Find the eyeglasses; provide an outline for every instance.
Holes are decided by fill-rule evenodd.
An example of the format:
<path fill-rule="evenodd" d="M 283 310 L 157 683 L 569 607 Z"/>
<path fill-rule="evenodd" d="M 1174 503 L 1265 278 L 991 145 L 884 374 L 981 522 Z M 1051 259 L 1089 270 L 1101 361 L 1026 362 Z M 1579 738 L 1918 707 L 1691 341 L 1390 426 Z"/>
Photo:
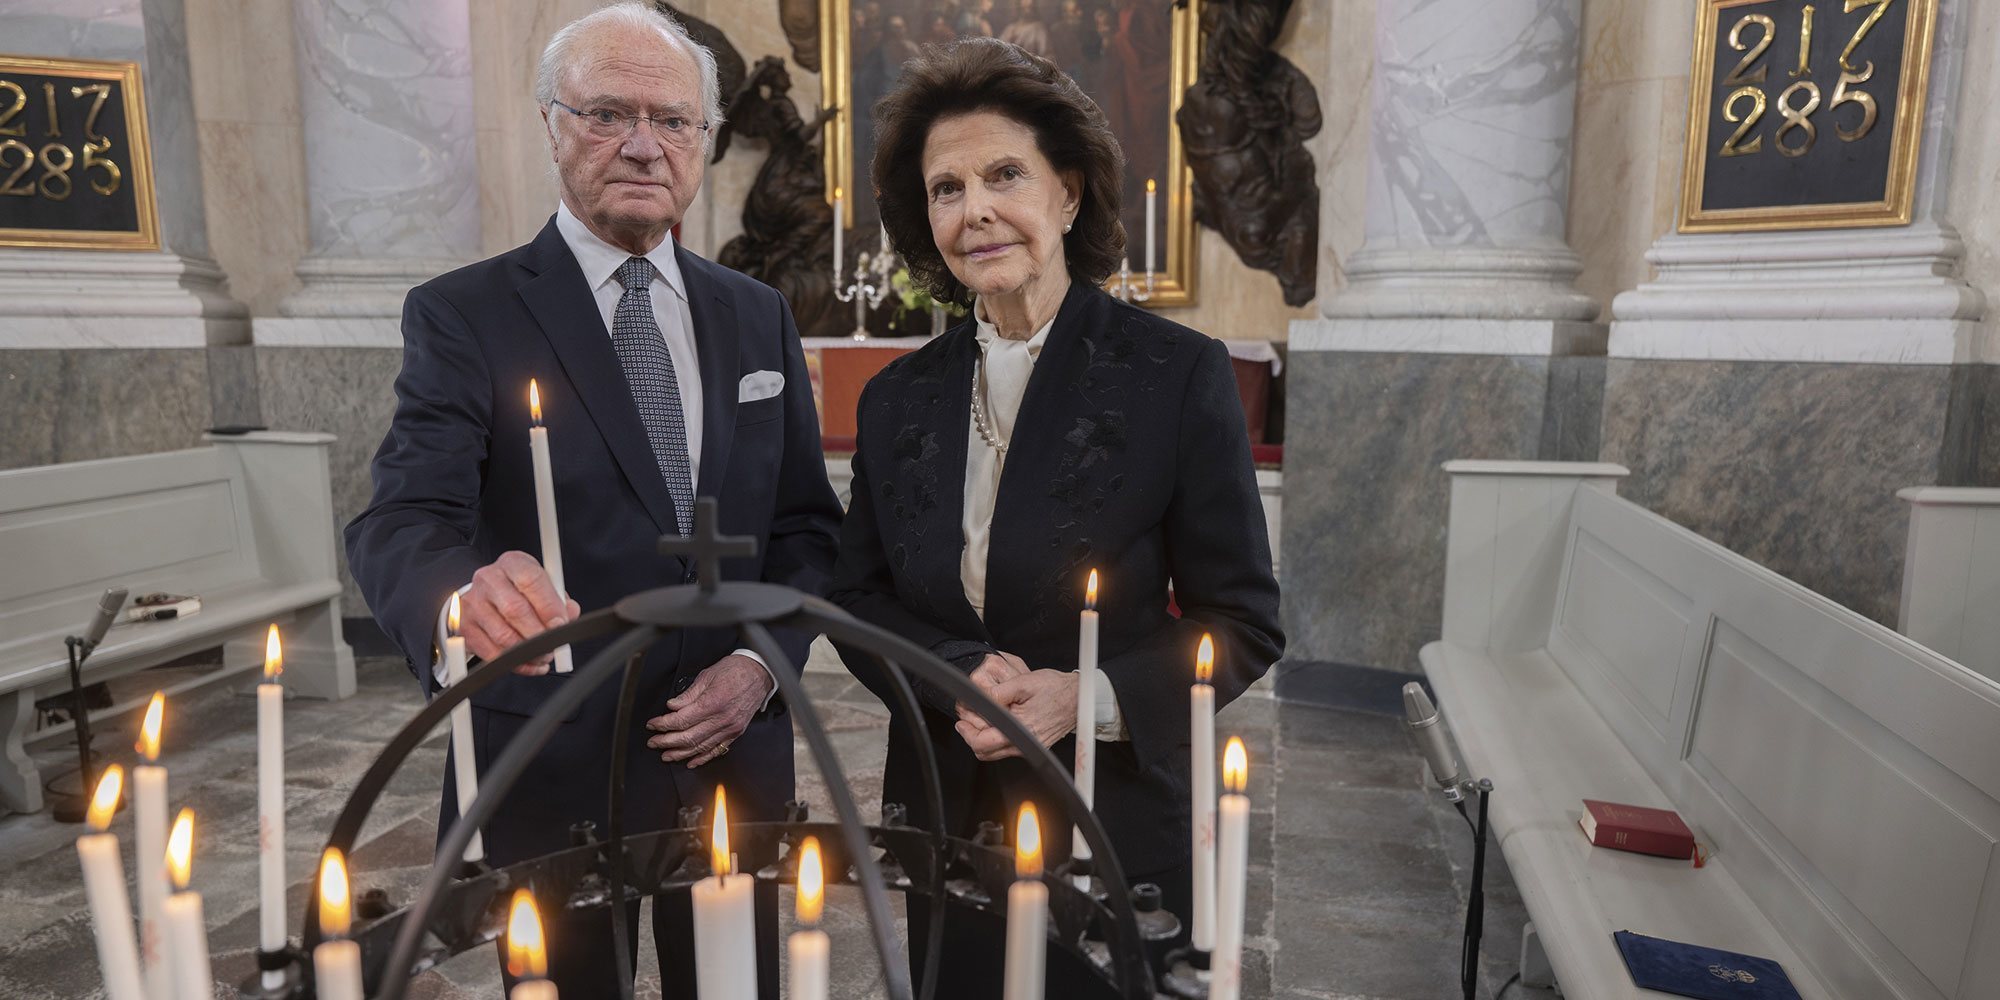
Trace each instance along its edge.
<path fill-rule="evenodd" d="M 640 122 L 647 122 L 662 143 L 682 148 L 690 148 L 697 144 L 700 134 L 711 127 L 709 123 L 695 121 L 679 115 L 667 115 L 656 117 L 624 113 L 606 108 L 582 110 L 551 98 L 550 103 L 581 118 L 587 131 L 594 138 L 606 140 L 627 138 L 635 132 Z"/>

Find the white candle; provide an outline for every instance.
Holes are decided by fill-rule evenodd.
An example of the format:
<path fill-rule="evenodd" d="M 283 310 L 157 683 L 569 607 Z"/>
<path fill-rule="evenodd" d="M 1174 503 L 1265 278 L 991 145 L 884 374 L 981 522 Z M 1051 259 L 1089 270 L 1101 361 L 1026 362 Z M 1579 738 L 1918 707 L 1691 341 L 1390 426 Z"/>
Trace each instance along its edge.
<path fill-rule="evenodd" d="M 1191 808 L 1193 907 L 1191 919 L 1191 945 L 1198 951 L 1211 951 L 1215 943 L 1215 913 L 1216 819 L 1214 722 L 1215 710 L 1214 688 L 1209 684 L 1213 673 L 1213 644 L 1211 636 L 1204 634 L 1197 653 L 1196 682 L 1191 688 L 1190 718 L 1191 738 Z"/>
<path fill-rule="evenodd" d="M 453 707 L 451 715 L 451 743 L 458 814 L 461 819 L 469 814 L 477 794 L 478 782 L 470 703 L 466 700 Z M 463 680 L 467 671 L 467 657 L 465 639 L 459 634 L 460 618 L 460 600 L 455 591 L 449 600 L 448 633 L 445 644 L 445 683 L 449 688 Z M 481 832 L 475 828 L 463 856 L 466 862 L 477 862 L 484 858 Z"/>
<path fill-rule="evenodd" d="M 565 584 L 547 431 L 542 422 L 538 386 L 532 378 L 529 389 L 533 426 L 529 429 L 535 494 L 539 524 L 543 566 L 560 600 L 566 605 L 568 598 Z M 570 673 L 573 668 L 570 646 L 565 645 L 555 650 L 554 669 L 556 673 Z"/>
<path fill-rule="evenodd" d="M 1033 803 L 1023 803 L 1017 824 L 1016 879 L 1008 891 L 1004 987 L 1004 1000 L 1039 1000 L 1043 996 L 1046 940 L 1047 888 L 1041 880 L 1042 864 L 1041 836 Z"/>
<path fill-rule="evenodd" d="M 1241 739 L 1231 737 L 1225 752 L 1224 782 L 1229 792 L 1221 797 L 1219 808 L 1219 830 L 1218 923 L 1212 971 L 1211 1000 L 1237 1000 L 1241 990 L 1241 955 L 1244 933 L 1247 880 L 1247 859 L 1249 800 L 1243 791 L 1247 784 L 1247 759 Z"/>
<path fill-rule="evenodd" d="M 172 990 L 152 993 L 157 998 L 171 995 L 179 1000 L 209 1000 L 213 995 L 213 982 L 201 895 L 188 889 L 191 874 L 193 810 L 183 808 L 175 821 L 163 859 L 177 891 L 163 903 L 163 916 L 166 943 L 170 956 Z"/>
<path fill-rule="evenodd" d="M 789 977 L 788 1000 L 827 1000 L 830 980 L 830 942 L 827 934 L 818 927 L 823 906 L 824 884 L 819 847 L 816 838 L 807 837 L 802 845 L 796 901 L 796 917 L 799 928 L 788 939 Z"/>
<path fill-rule="evenodd" d="M 83 872 L 107 1000 L 143 1000 L 137 947 L 117 836 L 106 831 L 115 812 L 123 787 L 123 768 L 114 764 L 105 771 L 96 789 L 86 818 L 93 832 L 78 838 L 76 845 Z"/>
<path fill-rule="evenodd" d="M 1075 739 L 1074 778 L 1078 792 L 1087 807 L 1094 806 L 1096 703 L 1096 683 L 1099 637 L 1099 615 L 1095 608 L 1098 586 L 1098 573 L 1094 568 L 1089 575 L 1086 590 L 1086 607 L 1080 614 L 1078 658 Z M 1088 860 L 1092 855 L 1079 824 L 1073 827 L 1073 857 Z M 1076 875 L 1073 880 L 1077 888 L 1088 891 L 1090 878 Z"/>
<path fill-rule="evenodd" d="M 880 224 L 880 253 L 885 255 L 891 252 L 890 244 L 885 224 Z"/>
<path fill-rule="evenodd" d="M 832 200 L 833 224 L 833 276 L 835 285 L 839 286 L 844 270 L 844 236 L 843 193 L 841 187 L 835 187 Z"/>
<path fill-rule="evenodd" d="M 1149 178 L 1146 183 L 1145 214 L 1145 267 L 1149 283 L 1155 268 L 1156 257 L 1155 246 L 1156 185 L 1154 180 Z"/>
<path fill-rule="evenodd" d="M 282 672 L 282 649 L 276 624 L 268 629 L 264 678 L 257 690 L 258 730 L 258 768 L 260 928 L 259 948 L 266 953 L 282 951 L 287 945 L 285 909 L 285 872 L 284 755 L 282 711 L 283 687 L 277 680 Z M 278 989 L 284 982 L 283 971 L 267 970 L 261 975 L 266 989 Z"/>
<path fill-rule="evenodd" d="M 758 988 L 754 946 L 753 877 L 734 874 L 729 848 L 726 803 L 723 789 L 718 785 L 713 826 L 712 862 L 715 873 L 692 886 L 696 956 L 697 995 L 702 998 L 728 998 L 756 996 Z"/>
<path fill-rule="evenodd" d="M 167 836 L 167 770 L 158 765 L 164 702 L 163 692 L 155 692 L 148 706 L 136 748 L 146 762 L 133 768 L 135 836 L 135 866 L 140 918 L 139 948 L 145 986 L 149 996 L 166 997 L 170 989 L 164 935 L 164 910 L 168 892 L 166 864 Z"/>
<path fill-rule="evenodd" d="M 518 980 L 509 995 L 509 1000 L 558 1000 L 557 986 L 547 979 L 547 960 L 545 939 L 540 919 L 531 894 L 526 888 L 515 889 L 511 902 L 507 933 L 507 971 Z"/>
<path fill-rule="evenodd" d="M 314 984 L 318 1000 L 363 1000 L 363 986 L 358 943 L 346 938 L 351 928 L 351 892 L 343 855 L 338 848 L 327 848 L 322 857 L 319 878 L 319 926 L 324 939 L 313 951 Z"/>

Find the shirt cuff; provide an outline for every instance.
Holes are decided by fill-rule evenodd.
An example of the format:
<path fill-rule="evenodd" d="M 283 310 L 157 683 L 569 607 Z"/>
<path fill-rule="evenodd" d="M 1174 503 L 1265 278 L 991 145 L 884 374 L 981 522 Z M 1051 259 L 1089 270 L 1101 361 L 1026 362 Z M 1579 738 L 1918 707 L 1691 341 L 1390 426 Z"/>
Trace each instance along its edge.
<path fill-rule="evenodd" d="M 1095 738 L 1100 741 L 1117 742 L 1130 742 L 1130 735 L 1122 715 L 1122 711 L 1117 701 L 1115 689 L 1105 672 L 1099 671 L 1094 674 L 1095 688 Z"/>
<path fill-rule="evenodd" d="M 767 675 L 771 675 L 771 669 L 762 657 L 754 651 L 746 648 L 737 648 L 733 653 L 750 659 L 755 662 L 766 671 Z M 763 702 L 760 706 L 759 713 L 768 710 L 771 702 L 778 693 L 778 685 L 773 674 L 770 678 L 771 686 Z"/>

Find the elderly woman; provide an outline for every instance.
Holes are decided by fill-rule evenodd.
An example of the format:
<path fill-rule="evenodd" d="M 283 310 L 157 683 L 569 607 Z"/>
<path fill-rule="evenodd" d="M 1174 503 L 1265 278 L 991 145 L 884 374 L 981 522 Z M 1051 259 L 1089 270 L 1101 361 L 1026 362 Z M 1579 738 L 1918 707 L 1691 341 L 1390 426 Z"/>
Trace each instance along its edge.
<path fill-rule="evenodd" d="M 852 502 L 843 530 L 833 598 L 858 617 L 897 632 L 960 667 L 1065 762 L 1073 758 L 1078 691 L 1077 625 L 1089 570 L 1101 573 L 1100 671 L 1094 697 L 1098 764 L 1095 805 L 1130 881 L 1159 883 L 1169 908 L 1186 918 L 1190 896 L 1189 699 L 1196 649 L 1204 632 L 1216 640 L 1215 688 L 1224 704 L 1244 691 L 1282 652 L 1277 593 L 1243 414 L 1222 343 L 1114 299 L 1099 287 L 1123 257 L 1121 150 L 1098 107 L 1052 63 L 998 40 L 974 38 L 919 57 L 878 105 L 873 181 L 886 231 L 916 280 L 939 298 L 972 305 L 969 320 L 889 366 L 868 385 L 859 405 Z M 922 717 L 893 717 L 883 799 L 907 805 L 914 821 L 969 835 L 988 819 L 1011 826 L 1020 801 L 1035 800 L 1055 859 L 1067 855 L 1069 821 L 998 732 L 930 687 Z M 998 943 L 963 921 L 948 921 L 945 976 L 977 994 L 998 990 Z M 929 741 L 942 766 L 946 816 L 928 816 L 915 741 Z M 849 655 L 850 669 L 893 708 L 897 701 L 867 661 Z M 921 905 L 912 898 L 912 965 L 921 966 Z"/>

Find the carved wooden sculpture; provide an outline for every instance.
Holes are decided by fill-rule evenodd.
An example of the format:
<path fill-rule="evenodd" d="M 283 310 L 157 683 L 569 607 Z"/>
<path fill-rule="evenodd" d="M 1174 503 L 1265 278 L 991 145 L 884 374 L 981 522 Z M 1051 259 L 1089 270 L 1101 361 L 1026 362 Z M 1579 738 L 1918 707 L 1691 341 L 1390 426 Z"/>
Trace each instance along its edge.
<path fill-rule="evenodd" d="M 832 336 L 847 332 L 848 314 L 833 297 L 831 281 L 833 214 L 826 198 L 821 153 L 822 127 L 831 110 L 810 122 L 803 121 L 789 95 L 791 81 L 781 56 L 760 58 L 747 83 L 732 103 L 732 116 L 716 138 L 720 149 L 732 133 L 766 142 L 769 153 L 745 199 L 742 215 L 743 233 L 723 246 L 717 262 L 761 280 L 786 295 L 803 336 Z"/>
<path fill-rule="evenodd" d="M 1205 40 L 1197 81 L 1187 90 L 1177 118 L 1188 163 L 1194 177 L 1195 221 L 1218 231 L 1248 266 L 1273 272 L 1280 281 L 1287 305 L 1302 306 L 1315 295 L 1319 195 L 1313 159 L 1303 143 L 1319 131 L 1323 122 L 1315 90 L 1304 73 L 1272 49 L 1289 12 L 1292 0 L 1204 0 L 1200 11 Z"/>
<path fill-rule="evenodd" d="M 791 47 L 793 60 L 806 71 L 816 73 L 821 71 L 821 58 L 819 46 L 820 14 L 819 7 L 821 0 L 778 0 L 780 23 Z"/>

